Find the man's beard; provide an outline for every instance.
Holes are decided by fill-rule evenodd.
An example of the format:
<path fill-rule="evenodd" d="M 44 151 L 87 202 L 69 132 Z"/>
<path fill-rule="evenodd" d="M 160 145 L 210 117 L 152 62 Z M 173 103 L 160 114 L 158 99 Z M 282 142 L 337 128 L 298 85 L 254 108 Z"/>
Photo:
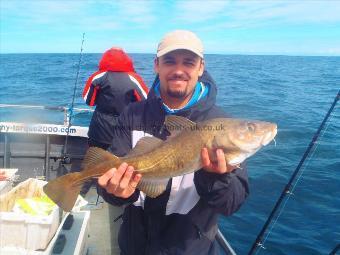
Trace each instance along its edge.
<path fill-rule="evenodd" d="M 186 97 L 187 96 L 187 92 L 186 89 L 178 91 L 172 91 L 172 90 L 168 88 L 167 91 L 168 96 L 172 97 L 173 98 L 182 99 Z"/>
<path fill-rule="evenodd" d="M 171 90 L 171 86 L 169 89 L 169 86 L 166 90 L 167 95 L 173 98 L 179 99 L 183 99 L 187 96 L 188 90 L 187 92 L 188 88 L 186 87 L 185 86 L 183 90 Z M 189 77 L 183 74 L 184 75 L 179 75 L 175 74 L 170 77 L 170 80 L 175 80 L 188 81 L 189 79 Z"/>

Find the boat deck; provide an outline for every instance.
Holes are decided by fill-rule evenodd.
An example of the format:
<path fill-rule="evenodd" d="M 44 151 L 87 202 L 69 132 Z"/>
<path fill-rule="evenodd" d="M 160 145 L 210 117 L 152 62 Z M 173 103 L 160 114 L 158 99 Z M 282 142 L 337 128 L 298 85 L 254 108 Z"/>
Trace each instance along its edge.
<path fill-rule="evenodd" d="M 97 197 L 96 187 L 91 187 L 85 198 L 89 202 L 89 206 L 91 211 L 90 223 L 90 233 L 88 243 L 88 251 L 87 255 L 119 255 L 120 251 L 118 245 L 117 240 L 119 228 L 121 221 L 114 222 L 114 219 L 123 213 L 123 208 L 113 206 L 103 201 L 103 200 L 100 196 L 97 202 L 98 195 Z"/>

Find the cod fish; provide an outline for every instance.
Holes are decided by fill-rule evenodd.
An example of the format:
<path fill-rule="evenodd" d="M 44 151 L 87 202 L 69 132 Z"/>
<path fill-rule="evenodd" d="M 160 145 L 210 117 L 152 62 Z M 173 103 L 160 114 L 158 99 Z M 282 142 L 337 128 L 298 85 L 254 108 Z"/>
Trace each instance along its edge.
<path fill-rule="evenodd" d="M 229 165 L 237 166 L 264 146 L 271 142 L 274 138 L 277 132 L 277 125 L 273 123 L 229 118 L 219 118 L 208 120 L 203 122 L 195 123 L 183 117 L 175 116 L 167 116 L 165 122 L 165 127 L 170 132 L 170 136 L 164 141 L 154 137 L 144 137 L 138 141 L 135 147 L 125 157 L 118 157 L 104 150 L 94 147 L 90 147 L 86 154 L 82 163 L 82 172 L 70 173 L 50 181 L 43 187 L 44 192 L 60 207 L 66 211 L 70 211 L 73 207 L 78 196 L 83 183 L 91 178 L 99 177 L 112 168 L 117 168 L 120 164 L 124 162 L 134 167 L 136 173 L 140 173 L 142 178 L 137 187 L 140 190 L 150 197 L 157 197 L 165 191 L 169 178 L 190 173 L 202 168 L 201 155 L 201 149 L 206 146 L 211 160 L 216 162 L 216 149 L 222 149 L 224 153 L 226 161 Z"/>

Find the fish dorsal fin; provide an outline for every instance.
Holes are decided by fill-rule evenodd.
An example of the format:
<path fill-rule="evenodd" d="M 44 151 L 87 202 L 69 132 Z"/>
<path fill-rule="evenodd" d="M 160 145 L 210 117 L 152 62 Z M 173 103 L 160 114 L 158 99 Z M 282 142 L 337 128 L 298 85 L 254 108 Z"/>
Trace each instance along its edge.
<path fill-rule="evenodd" d="M 136 145 L 125 157 L 129 157 L 136 156 L 147 153 L 159 147 L 162 142 L 164 142 L 164 141 L 158 138 L 150 136 L 146 136 L 148 137 L 143 137 L 138 141 Z"/>
<path fill-rule="evenodd" d="M 166 116 L 164 124 L 167 129 L 171 134 L 171 137 L 173 137 L 177 135 L 184 130 L 189 129 L 197 125 L 196 124 L 196 123 L 184 117 L 180 116 L 173 115 L 170 115 Z"/>
<path fill-rule="evenodd" d="M 148 196 L 152 198 L 154 198 L 162 194 L 166 189 L 167 184 L 169 180 L 169 178 L 163 179 L 144 179 L 142 178 L 140 182 L 138 184 L 137 188 Z"/>
<path fill-rule="evenodd" d="M 116 160 L 119 158 L 109 152 L 97 147 L 90 147 L 87 151 L 83 161 L 82 164 L 82 169 L 90 168 L 94 166 L 105 161 L 112 160 Z"/>

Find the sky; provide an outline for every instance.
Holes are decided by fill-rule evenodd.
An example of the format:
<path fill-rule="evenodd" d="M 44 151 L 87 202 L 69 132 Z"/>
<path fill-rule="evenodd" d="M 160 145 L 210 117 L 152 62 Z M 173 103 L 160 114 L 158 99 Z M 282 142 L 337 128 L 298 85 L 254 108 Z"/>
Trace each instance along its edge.
<path fill-rule="evenodd" d="M 318 1 L 314 0 L 256 1 L 207 1 L 199 0 L 157 1 L 147 0 L 143 1 L 115 0 L 0 0 L 0 53 L 79 53 L 83 34 L 85 32 L 84 53 L 101 53 L 113 46 L 120 46 L 130 53 L 155 53 L 159 41 L 167 32 L 178 29 L 186 29 L 194 32 L 202 39 L 206 54 L 263 54 L 340 56 L 340 0 Z"/>

